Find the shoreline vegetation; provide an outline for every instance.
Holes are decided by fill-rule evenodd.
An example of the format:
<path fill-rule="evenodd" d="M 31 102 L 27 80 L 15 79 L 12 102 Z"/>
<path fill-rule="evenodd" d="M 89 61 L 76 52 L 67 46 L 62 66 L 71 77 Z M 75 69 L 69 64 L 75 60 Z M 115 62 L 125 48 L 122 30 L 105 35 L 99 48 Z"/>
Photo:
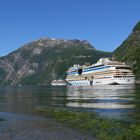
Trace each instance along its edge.
<path fill-rule="evenodd" d="M 139 140 L 140 138 L 140 124 L 139 122 L 135 122 L 131 120 L 123 120 L 109 119 L 101 117 L 98 115 L 94 113 L 82 112 L 71 110 L 61 108 L 45 107 L 39 107 L 35 109 L 39 114 L 43 115 L 43 116 L 52 118 L 57 121 L 69 127 L 77 129 L 96 138 L 100 140 Z"/>

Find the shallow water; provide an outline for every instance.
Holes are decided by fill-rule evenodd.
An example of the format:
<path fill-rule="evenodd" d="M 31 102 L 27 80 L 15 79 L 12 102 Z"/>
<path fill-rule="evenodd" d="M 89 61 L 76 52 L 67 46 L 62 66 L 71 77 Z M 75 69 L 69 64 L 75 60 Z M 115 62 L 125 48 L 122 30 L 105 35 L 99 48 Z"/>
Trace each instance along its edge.
<path fill-rule="evenodd" d="M 106 85 L 104 86 L 74 87 L 68 86 L 70 87 L 41 87 L 27 86 L 16 87 L 10 86 L 4 87 L 0 87 L 0 112 L 10 112 L 26 114 L 34 114 L 33 110 L 38 106 L 46 106 L 61 107 L 75 109 L 82 111 L 92 112 L 96 112 L 100 115 L 102 115 L 108 117 L 118 118 L 125 119 L 131 119 L 140 120 L 140 86 L 138 85 Z"/>

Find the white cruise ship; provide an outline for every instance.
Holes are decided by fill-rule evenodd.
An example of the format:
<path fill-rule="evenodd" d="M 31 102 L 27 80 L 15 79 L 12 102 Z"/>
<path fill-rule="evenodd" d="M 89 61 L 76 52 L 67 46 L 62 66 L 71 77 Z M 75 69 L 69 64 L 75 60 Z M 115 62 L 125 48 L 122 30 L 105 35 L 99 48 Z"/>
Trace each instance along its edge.
<path fill-rule="evenodd" d="M 108 58 L 102 58 L 98 60 L 98 62 L 89 66 L 82 65 L 84 66 L 75 65 L 68 70 L 66 80 L 68 84 L 73 85 L 92 85 L 109 84 L 134 84 L 135 82 L 135 77 L 131 69 L 131 67 L 122 62 L 115 61 Z"/>

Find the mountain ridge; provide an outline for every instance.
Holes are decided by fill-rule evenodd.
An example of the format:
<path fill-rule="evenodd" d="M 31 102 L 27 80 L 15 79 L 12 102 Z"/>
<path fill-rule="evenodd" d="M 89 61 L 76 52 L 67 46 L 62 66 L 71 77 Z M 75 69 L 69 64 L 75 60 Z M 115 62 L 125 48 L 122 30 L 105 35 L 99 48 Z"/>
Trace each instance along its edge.
<path fill-rule="evenodd" d="M 0 58 L 0 84 L 3 85 L 16 85 L 20 84 L 25 85 L 49 85 L 52 79 L 65 78 L 67 69 L 74 64 L 78 63 L 76 64 L 92 63 L 96 62 L 100 57 L 107 57 L 111 56 L 111 52 L 105 52 L 97 50 L 87 41 L 85 40 L 81 41 L 77 39 L 69 40 L 63 39 L 59 39 L 44 37 L 46 38 L 41 38 L 37 40 L 27 43 L 20 48 L 10 53 L 6 56 Z"/>

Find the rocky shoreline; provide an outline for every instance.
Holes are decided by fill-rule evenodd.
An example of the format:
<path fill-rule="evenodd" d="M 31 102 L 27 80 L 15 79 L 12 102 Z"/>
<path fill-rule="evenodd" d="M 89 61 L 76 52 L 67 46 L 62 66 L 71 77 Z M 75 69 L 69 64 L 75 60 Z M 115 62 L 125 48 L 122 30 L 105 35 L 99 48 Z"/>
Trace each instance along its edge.
<path fill-rule="evenodd" d="M 0 117 L 4 119 L 4 121 L 1 121 L 0 124 L 0 139 L 3 140 L 95 140 L 90 136 L 83 134 L 80 132 L 74 129 L 69 128 L 60 123 L 57 122 L 49 118 L 46 118 L 38 116 L 23 115 L 14 113 L 4 112 L 0 112 Z"/>

